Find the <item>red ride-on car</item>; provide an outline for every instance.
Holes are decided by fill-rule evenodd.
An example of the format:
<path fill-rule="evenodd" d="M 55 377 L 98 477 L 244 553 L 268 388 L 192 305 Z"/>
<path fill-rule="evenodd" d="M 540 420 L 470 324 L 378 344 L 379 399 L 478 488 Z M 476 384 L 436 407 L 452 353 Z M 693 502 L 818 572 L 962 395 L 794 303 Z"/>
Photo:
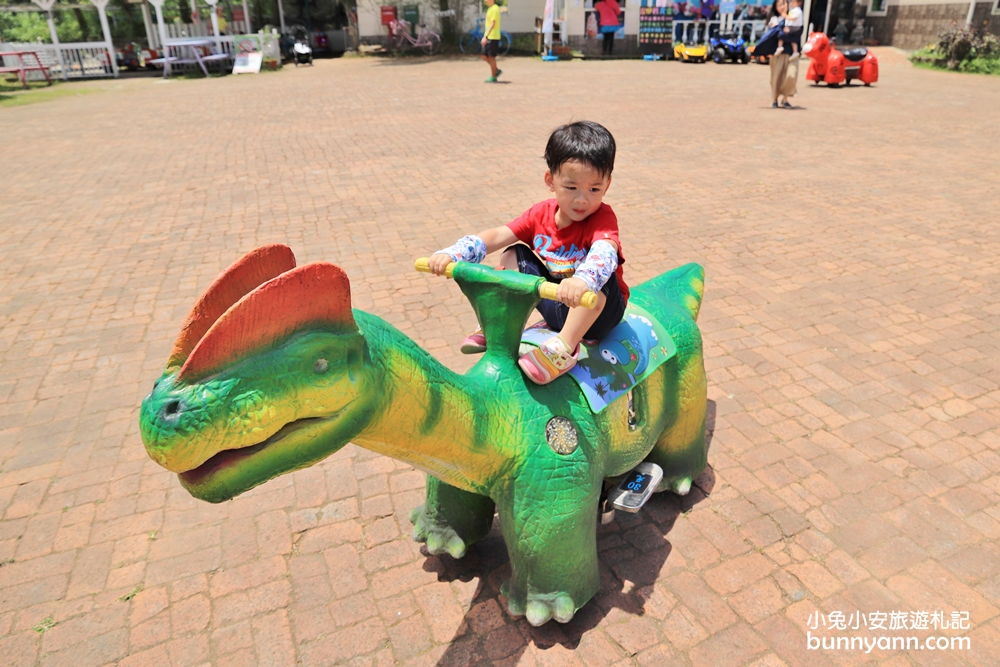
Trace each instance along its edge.
<path fill-rule="evenodd" d="M 834 87 L 844 83 L 849 84 L 854 79 L 860 79 L 866 87 L 878 80 L 878 60 L 867 48 L 859 47 L 840 50 L 833 48 L 825 34 L 813 31 L 801 52 L 811 60 L 805 79 L 813 81 L 818 85 L 820 81 L 824 81 L 830 86 Z"/>

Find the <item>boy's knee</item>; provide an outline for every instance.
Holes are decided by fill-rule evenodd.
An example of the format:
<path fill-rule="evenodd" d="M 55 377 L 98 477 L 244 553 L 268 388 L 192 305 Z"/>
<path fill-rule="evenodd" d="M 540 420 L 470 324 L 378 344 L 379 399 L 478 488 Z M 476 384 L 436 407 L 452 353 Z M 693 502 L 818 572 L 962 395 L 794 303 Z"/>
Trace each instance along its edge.
<path fill-rule="evenodd" d="M 514 247 L 510 247 L 501 254 L 500 261 L 501 265 L 505 267 L 508 270 L 519 271 L 518 256 Z"/>

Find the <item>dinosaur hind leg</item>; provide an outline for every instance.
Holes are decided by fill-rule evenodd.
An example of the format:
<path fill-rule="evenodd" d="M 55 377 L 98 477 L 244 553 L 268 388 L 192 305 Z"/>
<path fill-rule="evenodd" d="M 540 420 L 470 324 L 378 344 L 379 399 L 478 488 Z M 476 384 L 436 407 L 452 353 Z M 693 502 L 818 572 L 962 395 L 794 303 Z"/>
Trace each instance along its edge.
<path fill-rule="evenodd" d="M 448 553 L 455 558 L 464 557 L 468 547 L 484 538 L 491 529 L 495 511 L 495 504 L 490 498 L 456 488 L 428 474 L 426 487 L 427 491 L 425 503 L 411 511 L 410 521 L 414 523 L 413 538 L 417 541 L 426 543 L 428 552 L 434 555 Z"/>
<path fill-rule="evenodd" d="M 678 376 L 677 417 L 671 425 L 663 431 L 646 460 L 660 466 L 665 474 L 656 491 L 672 490 L 679 495 L 686 495 L 690 490 L 692 482 L 707 466 L 706 432 L 707 396 L 707 383 L 702 355 L 698 352 L 680 370 Z"/>

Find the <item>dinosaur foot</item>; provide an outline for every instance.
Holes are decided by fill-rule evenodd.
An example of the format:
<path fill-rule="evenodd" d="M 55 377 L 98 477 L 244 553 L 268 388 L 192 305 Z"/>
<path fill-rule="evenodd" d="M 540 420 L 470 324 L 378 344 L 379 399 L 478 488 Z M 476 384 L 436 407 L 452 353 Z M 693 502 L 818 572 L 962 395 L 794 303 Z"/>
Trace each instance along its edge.
<path fill-rule="evenodd" d="M 553 619 L 561 623 L 568 623 L 574 616 L 577 608 L 569 594 L 565 593 L 533 594 L 512 597 L 509 593 L 509 581 L 501 585 L 501 594 L 507 598 L 507 606 L 509 614 L 516 617 L 525 616 L 527 621 L 533 626 L 538 627 Z"/>
<path fill-rule="evenodd" d="M 689 494 L 692 487 L 692 477 L 673 478 L 672 479 L 664 478 L 657 487 L 656 492 L 671 491 L 680 496 L 685 496 Z"/>
<path fill-rule="evenodd" d="M 456 559 L 462 558 L 466 553 L 468 546 L 463 538 L 459 536 L 455 530 L 448 526 L 443 526 L 428 519 L 424 509 L 424 505 L 420 505 L 411 512 L 410 519 L 414 526 L 412 536 L 415 541 L 426 543 L 427 551 L 432 555 L 449 554 Z"/>
<path fill-rule="evenodd" d="M 686 496 L 690 491 L 692 484 L 691 478 L 685 477 L 686 478 L 676 479 L 671 482 L 671 490 L 679 496 Z"/>

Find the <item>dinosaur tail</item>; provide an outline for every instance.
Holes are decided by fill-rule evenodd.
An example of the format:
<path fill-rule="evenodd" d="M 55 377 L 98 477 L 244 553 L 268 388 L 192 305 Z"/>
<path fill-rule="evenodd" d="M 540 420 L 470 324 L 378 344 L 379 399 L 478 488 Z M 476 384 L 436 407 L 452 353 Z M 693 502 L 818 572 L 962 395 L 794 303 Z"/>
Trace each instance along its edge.
<path fill-rule="evenodd" d="M 704 268 L 697 264 L 691 263 L 667 272 L 645 282 L 635 288 L 632 293 L 640 293 L 660 301 L 679 303 L 689 311 L 695 321 L 699 312 L 704 290 Z"/>

